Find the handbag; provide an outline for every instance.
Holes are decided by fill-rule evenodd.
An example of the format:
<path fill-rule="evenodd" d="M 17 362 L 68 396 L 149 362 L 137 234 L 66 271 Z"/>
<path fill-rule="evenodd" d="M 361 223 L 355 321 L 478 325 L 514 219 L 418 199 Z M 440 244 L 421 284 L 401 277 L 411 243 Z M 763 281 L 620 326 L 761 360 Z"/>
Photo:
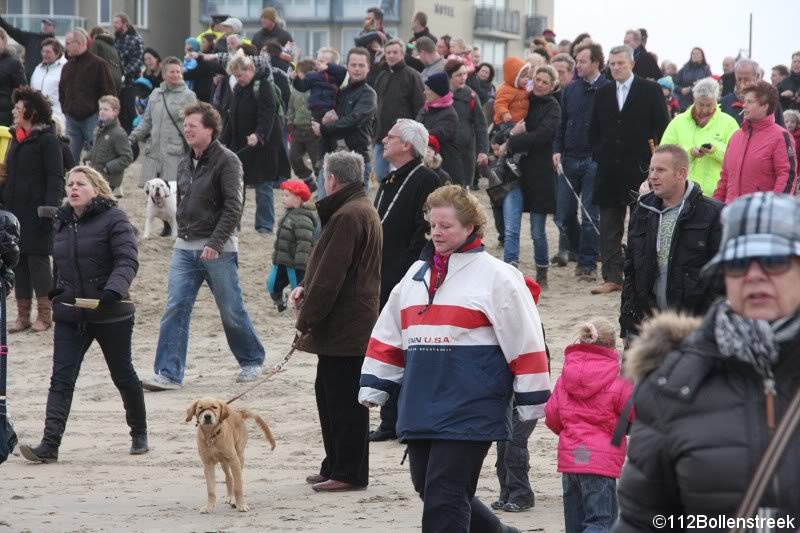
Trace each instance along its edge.
<path fill-rule="evenodd" d="M 501 176 L 498 176 L 494 169 L 489 172 L 489 186 L 487 189 L 487 195 L 489 196 L 490 202 L 493 208 L 501 208 L 506 195 L 512 190 L 519 180 L 519 174 L 515 166 L 509 166 L 508 159 L 503 156 L 503 161 L 498 167 Z"/>
<path fill-rule="evenodd" d="M 178 125 L 175 119 L 172 115 L 167 104 L 166 95 L 162 92 L 161 94 L 164 104 L 166 113 L 167 113 L 172 123 L 177 130 L 181 139 L 183 143 L 184 150 L 188 152 L 191 149 L 187 142 L 180 127 Z"/>
<path fill-rule="evenodd" d="M 770 441 L 768 446 L 760 460 L 754 475 L 737 510 L 736 517 L 744 519 L 751 518 L 756 511 L 768 484 L 772 478 L 779 463 L 785 452 L 790 440 L 800 425 L 800 389 L 798 389 Z M 729 533 L 746 533 L 750 529 L 743 527 L 732 527 Z M 746 520 L 742 520 L 742 525 L 745 525 Z"/>

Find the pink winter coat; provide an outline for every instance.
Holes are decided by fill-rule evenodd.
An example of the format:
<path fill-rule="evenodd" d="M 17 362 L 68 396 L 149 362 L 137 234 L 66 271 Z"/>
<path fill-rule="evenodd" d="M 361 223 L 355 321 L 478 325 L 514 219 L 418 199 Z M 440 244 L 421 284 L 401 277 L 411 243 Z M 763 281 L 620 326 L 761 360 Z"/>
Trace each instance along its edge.
<path fill-rule="evenodd" d="M 731 137 L 724 156 L 720 178 L 713 197 L 727 204 L 744 195 L 759 191 L 795 194 L 797 189 L 797 162 L 795 142 L 791 134 L 775 123 L 775 115 L 771 114 L 756 122 L 743 121 L 740 129 Z"/>
<path fill-rule="evenodd" d="M 559 436 L 558 453 L 558 473 L 593 474 L 619 479 L 626 454 L 627 438 L 623 439 L 620 447 L 612 446 L 611 440 L 618 418 L 632 391 L 632 384 L 620 376 L 620 356 L 616 350 L 592 344 L 574 344 L 566 347 L 564 368 L 552 394 L 545 407 L 546 425 Z"/>

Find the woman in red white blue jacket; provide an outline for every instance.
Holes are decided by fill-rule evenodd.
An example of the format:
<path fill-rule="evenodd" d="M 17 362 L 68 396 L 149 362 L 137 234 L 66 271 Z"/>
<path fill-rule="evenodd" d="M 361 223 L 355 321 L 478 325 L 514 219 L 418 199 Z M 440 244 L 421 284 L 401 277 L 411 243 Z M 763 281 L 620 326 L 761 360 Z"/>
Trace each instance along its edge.
<path fill-rule="evenodd" d="M 431 239 L 420 257 L 392 292 L 373 331 L 362 370 L 359 401 L 368 407 L 382 405 L 401 385 L 397 434 L 408 446 L 412 482 L 423 501 L 422 532 L 518 531 L 504 524 L 474 496 L 482 464 L 493 441 L 511 439 L 512 396 L 523 421 L 543 417 L 550 386 L 542 325 L 532 297 L 520 271 L 488 254 L 480 241 L 487 218 L 477 199 L 458 185 L 441 187 L 429 195 L 424 210 L 431 227 Z"/>

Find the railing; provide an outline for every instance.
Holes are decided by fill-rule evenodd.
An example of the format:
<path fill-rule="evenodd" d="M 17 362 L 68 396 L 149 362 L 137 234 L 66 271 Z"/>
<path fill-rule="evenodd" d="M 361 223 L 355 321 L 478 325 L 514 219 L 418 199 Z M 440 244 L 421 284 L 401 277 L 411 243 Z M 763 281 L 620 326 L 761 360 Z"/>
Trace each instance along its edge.
<path fill-rule="evenodd" d="M 490 7 L 476 7 L 474 10 L 474 32 L 500 33 L 513 34 L 518 35 L 520 32 L 520 12 L 516 10 L 501 10 Z"/>
<path fill-rule="evenodd" d="M 542 35 L 547 26 L 547 16 L 534 15 L 526 17 L 525 40 L 529 41 L 535 37 Z"/>
<path fill-rule="evenodd" d="M 366 9 L 373 6 L 379 6 L 384 12 L 384 22 L 399 22 L 400 12 L 400 0 L 240 0 L 236 1 L 226 0 L 202 0 L 202 13 L 201 20 L 204 24 L 210 21 L 210 15 L 223 14 L 238 18 L 245 24 L 253 24 L 259 22 L 262 10 L 266 7 L 275 7 L 280 17 L 289 22 L 318 22 L 325 23 L 362 21 L 366 14 Z"/>
<path fill-rule="evenodd" d="M 60 36 L 64 35 L 76 27 L 86 28 L 87 19 L 82 17 L 62 15 L 38 14 L 18 14 L 10 13 L 3 16 L 9 24 L 15 27 L 26 31 L 37 32 L 41 32 L 41 19 L 46 18 L 52 19 L 56 25 L 55 34 Z"/>

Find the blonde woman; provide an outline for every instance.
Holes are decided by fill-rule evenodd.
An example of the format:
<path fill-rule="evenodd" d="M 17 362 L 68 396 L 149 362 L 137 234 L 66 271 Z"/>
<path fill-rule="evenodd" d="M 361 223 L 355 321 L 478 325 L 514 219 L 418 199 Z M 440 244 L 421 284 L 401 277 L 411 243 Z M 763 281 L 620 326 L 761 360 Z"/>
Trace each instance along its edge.
<path fill-rule="evenodd" d="M 39 446 L 20 445 L 20 450 L 24 457 L 33 462 L 49 463 L 58 461 L 58 452 L 71 406 L 73 393 L 84 355 L 95 339 L 101 348 L 113 380 L 121 395 L 132 439 L 131 454 L 142 454 L 148 451 L 146 415 L 142 385 L 132 365 L 131 344 L 135 310 L 128 291 L 138 269 L 138 253 L 136 237 L 124 211 L 118 207 L 108 183 L 96 170 L 86 166 L 77 166 L 67 174 L 66 199 L 55 215 L 54 260 L 57 273 L 55 287 L 51 292 L 55 321 L 53 367 L 47 402 L 44 435 Z M 77 298 L 96 299 L 100 303 L 93 309 L 81 309 L 74 306 Z"/>

